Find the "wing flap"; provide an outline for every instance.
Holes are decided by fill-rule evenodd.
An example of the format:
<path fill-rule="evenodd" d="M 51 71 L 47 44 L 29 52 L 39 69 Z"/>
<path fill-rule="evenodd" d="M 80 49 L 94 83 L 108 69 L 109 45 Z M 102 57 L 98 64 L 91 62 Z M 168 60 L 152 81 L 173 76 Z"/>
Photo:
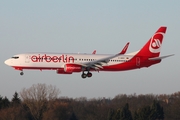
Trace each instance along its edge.
<path fill-rule="evenodd" d="M 95 68 L 99 68 L 103 69 L 104 68 L 100 65 L 94 64 L 93 66 L 97 67 Z"/>

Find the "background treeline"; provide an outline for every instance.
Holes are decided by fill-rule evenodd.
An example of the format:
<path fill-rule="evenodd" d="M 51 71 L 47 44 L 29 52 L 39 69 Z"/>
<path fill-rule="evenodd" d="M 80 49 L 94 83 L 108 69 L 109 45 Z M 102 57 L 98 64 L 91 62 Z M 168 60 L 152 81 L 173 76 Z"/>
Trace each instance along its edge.
<path fill-rule="evenodd" d="M 138 95 L 134 94 L 130 95 L 122 94 L 118 95 L 113 98 L 99 98 L 87 99 L 86 97 L 82 97 L 74 99 L 65 97 L 58 97 L 60 92 L 55 86 L 48 85 L 44 84 L 36 84 L 27 89 L 25 88 L 19 93 L 15 92 L 12 99 L 10 101 L 8 98 L 0 96 L 0 120 L 180 120 L 180 91 L 170 95 L 162 94 L 164 95 L 155 95 L 151 94 L 143 95 Z"/>

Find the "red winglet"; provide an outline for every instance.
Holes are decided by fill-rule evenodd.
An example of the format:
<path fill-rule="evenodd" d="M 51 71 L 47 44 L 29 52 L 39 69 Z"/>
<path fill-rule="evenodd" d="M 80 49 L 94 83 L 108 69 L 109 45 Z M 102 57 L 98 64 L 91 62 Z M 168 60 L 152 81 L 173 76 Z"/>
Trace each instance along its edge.
<path fill-rule="evenodd" d="M 129 44 L 129 42 L 128 42 L 123 49 L 119 54 L 125 54 L 128 48 Z"/>
<path fill-rule="evenodd" d="M 92 54 L 96 54 L 96 50 L 94 50 Z"/>

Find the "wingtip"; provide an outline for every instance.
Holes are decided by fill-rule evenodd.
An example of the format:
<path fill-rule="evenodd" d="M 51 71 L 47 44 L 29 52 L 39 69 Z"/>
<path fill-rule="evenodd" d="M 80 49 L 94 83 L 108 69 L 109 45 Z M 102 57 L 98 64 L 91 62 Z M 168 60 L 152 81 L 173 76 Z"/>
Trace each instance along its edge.
<path fill-rule="evenodd" d="M 125 54 L 127 50 L 130 43 L 131 42 L 128 42 L 119 54 Z"/>
<path fill-rule="evenodd" d="M 92 54 L 96 54 L 96 50 L 95 49 L 92 53 Z"/>

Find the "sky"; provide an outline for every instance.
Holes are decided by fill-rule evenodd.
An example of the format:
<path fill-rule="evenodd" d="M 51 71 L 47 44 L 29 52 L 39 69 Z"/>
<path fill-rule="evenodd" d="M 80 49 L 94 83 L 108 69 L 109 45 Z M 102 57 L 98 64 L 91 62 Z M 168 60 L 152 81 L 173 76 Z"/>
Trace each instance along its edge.
<path fill-rule="evenodd" d="M 6 96 L 11 99 L 15 91 L 19 93 L 24 88 L 28 88 L 37 83 L 43 83 L 56 86 L 61 92 L 59 96 L 64 97 L 77 98 L 81 97 L 94 98 L 113 98 L 119 94 L 125 94 L 129 95 L 134 93 L 139 94 L 171 94 L 180 91 L 179 69 L 180 65 L 179 59 L 180 59 L 179 51 L 180 43 L 180 6 L 180 0 L 168 1 L 169 0 L 160 1 L 152 0 L 150 1 L 134 0 L 125 1 L 115 0 L 111 1 L 105 0 L 93 0 L 89 1 L 81 0 L 56 0 L 52 1 L 42 0 L 37 1 L 27 0 L 20 0 L 16 1 L 10 0 L 5 1 L 0 1 L 0 68 L 0 96 Z M 75 73 L 71 75 L 62 75 L 56 74 L 56 71 L 24 70 L 24 76 L 19 75 L 20 71 L 17 71 L 4 64 L 4 61 L 16 54 L 30 52 L 41 52 L 90 53 L 97 49 L 97 54 L 115 54 L 121 51 L 121 50 L 127 42 L 131 42 L 127 53 L 139 50 L 149 39 L 160 26 L 167 26 L 167 30 L 161 50 L 161 55 L 175 54 L 175 56 L 165 59 L 159 64 L 146 68 L 135 70 L 120 72 L 94 72 L 92 78 L 82 79 L 81 77 L 81 73 Z"/>

